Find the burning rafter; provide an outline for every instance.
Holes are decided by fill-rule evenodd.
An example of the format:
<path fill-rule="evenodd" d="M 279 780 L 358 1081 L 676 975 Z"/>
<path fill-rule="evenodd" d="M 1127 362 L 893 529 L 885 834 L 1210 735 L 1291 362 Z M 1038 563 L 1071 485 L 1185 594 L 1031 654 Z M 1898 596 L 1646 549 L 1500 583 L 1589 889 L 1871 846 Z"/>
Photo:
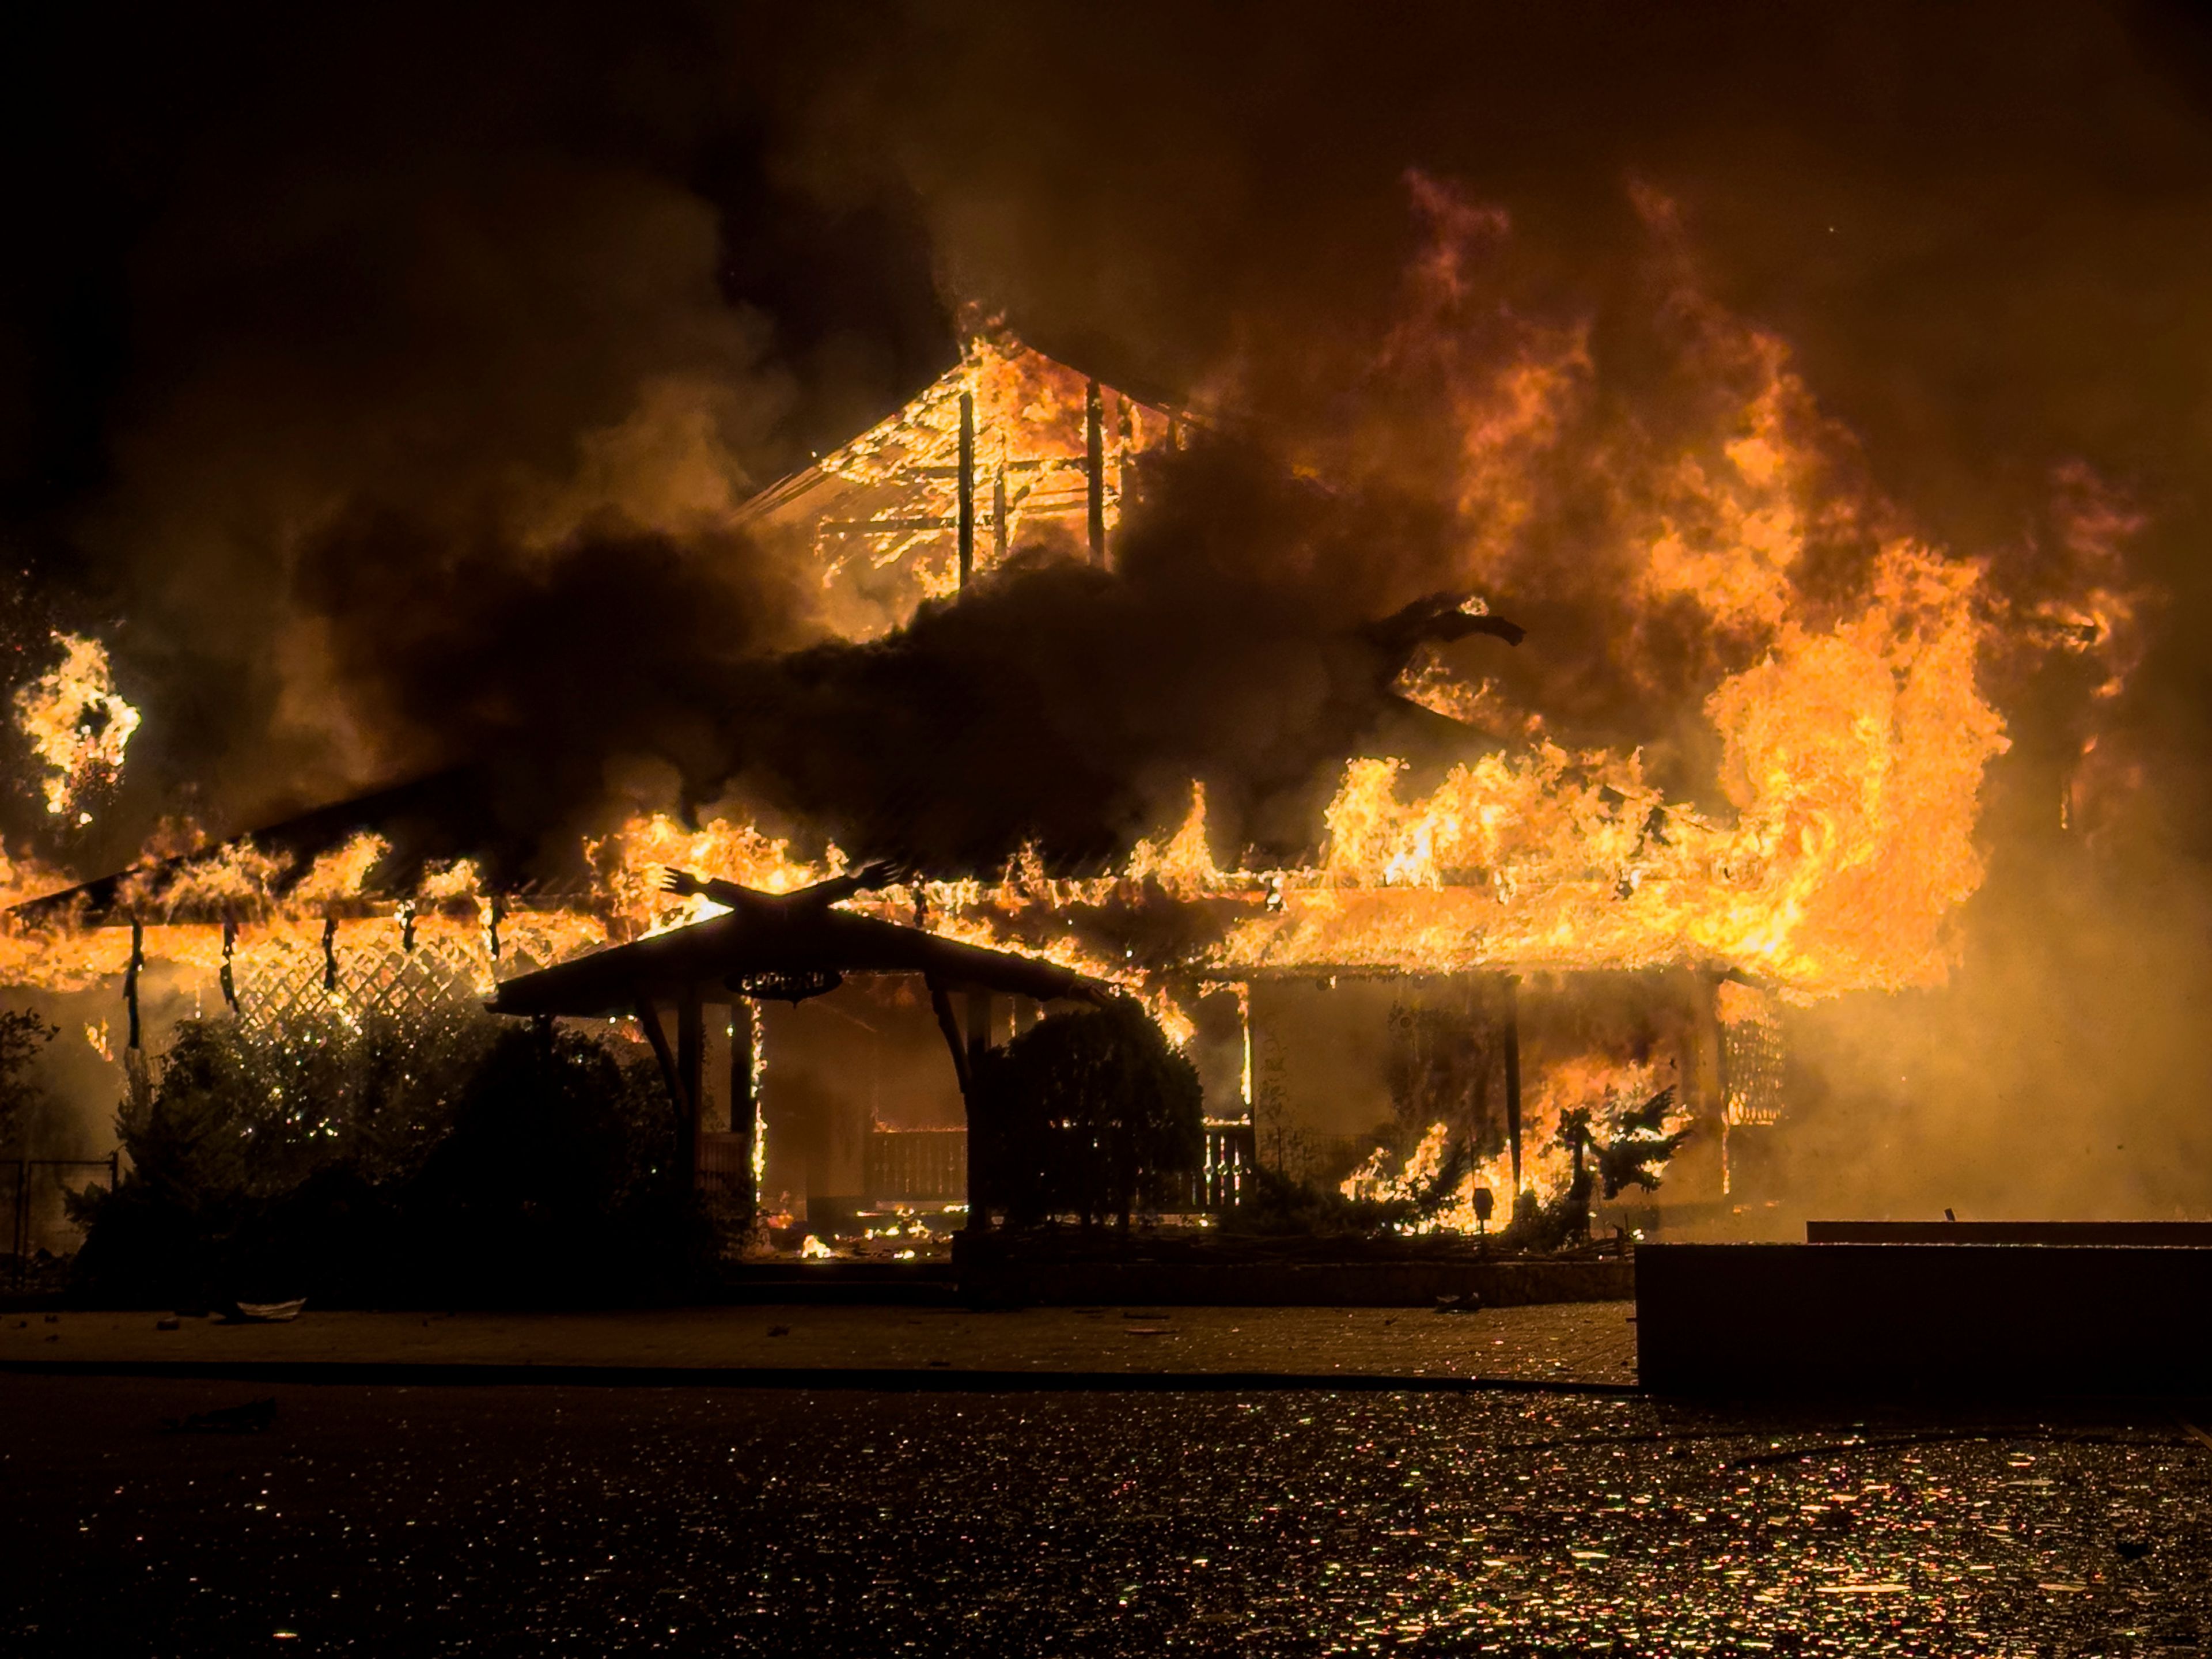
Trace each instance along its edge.
<path fill-rule="evenodd" d="M 797 545 L 816 568 L 833 628 L 848 638 L 870 638 L 904 622 L 921 600 L 955 593 L 969 571 L 981 574 L 1030 544 L 1105 562 L 1108 540 L 1120 522 L 1133 461 L 1176 438 L 1182 414 L 1103 384 L 1000 333 L 972 339 L 958 364 L 884 422 L 747 502 L 738 522 L 767 541 Z"/>

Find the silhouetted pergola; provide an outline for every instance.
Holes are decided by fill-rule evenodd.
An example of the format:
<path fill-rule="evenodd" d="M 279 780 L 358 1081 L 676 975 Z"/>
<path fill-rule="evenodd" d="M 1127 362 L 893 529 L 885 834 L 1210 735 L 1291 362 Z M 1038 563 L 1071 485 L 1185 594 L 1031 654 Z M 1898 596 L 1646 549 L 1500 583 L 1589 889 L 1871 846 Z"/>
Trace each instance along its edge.
<path fill-rule="evenodd" d="M 730 913 L 505 981 L 487 1005 L 495 1013 L 531 1018 L 635 1016 L 660 1063 L 669 1091 L 688 1129 L 680 1138 L 688 1179 L 696 1180 L 705 1080 L 704 1007 L 725 1003 L 743 1018 L 748 1039 L 732 1045 L 732 1123 L 751 1121 L 750 1004 L 759 1000 L 798 1000 L 833 989 L 848 975 L 915 974 L 924 978 L 974 1125 L 975 1065 L 989 1045 L 993 996 L 1097 1000 L 1109 993 L 1105 984 L 1051 962 L 951 939 L 929 932 L 833 908 L 854 885 L 844 880 L 788 894 L 767 894 L 718 882 L 700 888 L 733 907 Z M 663 1010 L 673 1008 L 677 1036 L 672 1049 L 663 1027 Z M 964 1035 L 952 1006 L 955 993 L 968 1001 Z"/>

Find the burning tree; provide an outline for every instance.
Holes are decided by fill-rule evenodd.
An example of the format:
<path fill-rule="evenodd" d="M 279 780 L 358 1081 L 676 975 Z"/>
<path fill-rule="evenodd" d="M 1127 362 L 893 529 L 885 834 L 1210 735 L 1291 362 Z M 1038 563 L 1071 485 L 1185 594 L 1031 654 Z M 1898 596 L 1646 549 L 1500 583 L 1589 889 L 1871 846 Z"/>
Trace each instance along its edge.
<path fill-rule="evenodd" d="M 1693 1133 L 1688 1127 L 1668 1127 L 1676 1118 L 1674 1088 L 1669 1085 L 1639 1104 L 1613 1110 L 1605 1139 L 1600 1139 L 1590 1107 L 1572 1108 L 1563 1113 L 1555 1139 L 1571 1158 L 1571 1174 L 1565 1187 L 1547 1200 L 1529 1202 L 1520 1210 L 1506 1236 L 1509 1243 L 1539 1248 L 1553 1248 L 1589 1237 L 1593 1188 L 1610 1201 L 1631 1184 L 1650 1192 L 1660 1185 L 1658 1170 Z"/>

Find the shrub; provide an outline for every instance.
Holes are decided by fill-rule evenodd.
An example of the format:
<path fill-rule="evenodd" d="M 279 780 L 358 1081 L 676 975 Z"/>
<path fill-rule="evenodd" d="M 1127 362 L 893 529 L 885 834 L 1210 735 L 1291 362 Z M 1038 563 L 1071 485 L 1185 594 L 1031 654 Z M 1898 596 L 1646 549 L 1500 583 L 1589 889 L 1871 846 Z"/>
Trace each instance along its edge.
<path fill-rule="evenodd" d="M 696 1218 L 677 1177 L 677 1118 L 650 1060 L 626 1058 L 594 1036 L 455 1010 L 416 1020 L 298 1021 L 272 1036 L 223 1018 L 186 1022 L 160 1063 L 152 1085 L 124 1104 L 118 1126 L 131 1170 L 112 1195 L 92 1188 L 77 1203 L 88 1233 L 77 1262 L 79 1291 L 96 1300 L 190 1304 L 308 1295 L 322 1301 L 449 1304 L 629 1299 L 680 1285 L 697 1259 Z"/>
<path fill-rule="evenodd" d="M 1052 1214 L 1074 1213 L 1085 1223 L 1116 1215 L 1124 1227 L 1139 1200 L 1162 1197 L 1173 1177 L 1194 1170 L 1203 1151 L 1202 1090 L 1191 1062 L 1171 1049 L 1155 1023 L 1133 1001 L 1118 999 L 1105 1005 L 1054 1014 L 984 1059 L 975 1084 L 983 1120 L 980 1136 L 971 1122 L 970 1158 L 981 1152 L 985 1192 L 1015 1223 L 1035 1223 Z"/>
<path fill-rule="evenodd" d="M 27 1074 L 33 1060 L 56 1034 L 55 1028 L 46 1024 L 36 1012 L 27 1011 L 0 1012 L 0 1149 L 21 1148 L 26 1127 L 45 1099 L 43 1087 Z"/>

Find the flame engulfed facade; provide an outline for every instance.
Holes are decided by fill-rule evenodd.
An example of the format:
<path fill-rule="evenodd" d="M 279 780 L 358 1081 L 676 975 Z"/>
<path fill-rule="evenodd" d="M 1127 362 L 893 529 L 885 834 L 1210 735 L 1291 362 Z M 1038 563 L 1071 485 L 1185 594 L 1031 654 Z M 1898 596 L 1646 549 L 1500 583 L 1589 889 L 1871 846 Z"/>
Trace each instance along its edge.
<path fill-rule="evenodd" d="M 852 904 L 960 939 L 1041 957 L 1127 987 L 1199 1063 L 1212 1118 L 1262 1161 L 1372 1197 L 1422 1187 L 1463 1139 L 1475 1165 L 1440 1220 L 1471 1229 L 1477 1188 L 1502 1194 L 1565 1179 L 1559 1124 L 1579 1109 L 1604 1121 L 1669 1088 L 1692 1137 L 1669 1180 L 1670 1199 L 1714 1201 L 1731 1188 L 1730 1136 L 1771 1127 L 1784 1109 L 1780 1009 L 1795 1001 L 1940 984 L 1952 963 L 1954 915 L 1983 877 L 1975 837 L 1984 769 L 2008 739 L 1984 690 L 1995 659 L 2025 637 L 2125 666 L 2131 611 L 2116 586 L 2024 609 L 1994 590 L 1990 564 L 1917 541 L 1850 472 L 1848 441 L 1819 414 L 1778 340 L 1679 299 L 1712 380 L 1710 429 L 1668 441 L 1626 428 L 1583 458 L 1615 544 L 1620 672 L 1682 635 L 1718 641 L 1700 716 L 1718 790 L 1697 800 L 1670 796 L 1641 750 L 1571 744 L 1457 651 L 1424 646 L 1392 689 L 1462 734 L 1449 762 L 1349 753 L 1310 857 L 1263 860 L 1220 844 L 1197 782 L 1184 819 L 1139 842 L 1115 871 L 1071 876 L 1025 853 L 994 879 L 910 878 Z M 584 845 L 588 884 L 500 891 L 463 855 L 392 889 L 388 841 L 373 822 L 309 845 L 269 835 L 161 861 L 22 911 L 5 942 L 7 981 L 48 994 L 106 1069 L 137 1065 L 160 1023 L 228 1003 L 244 1018 L 276 1023 L 301 1010 L 398 1010 L 487 994 L 500 978 L 700 919 L 713 905 L 659 890 L 667 866 L 781 892 L 843 872 L 847 853 L 770 832 L 734 808 L 691 822 L 647 812 Z M 1125 511 L 1137 510 L 1146 463 L 1208 429 L 1206 416 L 1126 393 L 995 334 L 896 415 L 739 509 L 738 528 L 812 578 L 833 634 L 876 639 L 1017 556 L 1112 564 Z M 957 1129 L 960 1103 L 933 1063 L 928 1011 L 894 988 L 854 986 L 818 1004 L 715 1024 L 728 1054 L 708 1168 L 753 1176 L 789 1214 L 950 1187 L 957 1171 L 891 1173 L 884 1132 Z M 1451 387 L 1468 611 L 1513 612 L 1528 568 L 1516 550 L 1564 448 L 1586 441 L 1591 360 L 1583 335 L 1517 325 L 1506 369 L 1460 370 L 1449 338 L 1463 280 L 1448 239 L 1394 351 L 1425 362 Z M 65 664 L 16 699 L 56 813 L 73 812 L 100 772 L 119 767 L 138 715 L 115 694 L 96 644 L 68 641 Z M 19 898 L 64 884 L 46 872 L 15 870 Z M 108 1035 L 118 994 L 128 1003 L 127 1036 Z"/>

